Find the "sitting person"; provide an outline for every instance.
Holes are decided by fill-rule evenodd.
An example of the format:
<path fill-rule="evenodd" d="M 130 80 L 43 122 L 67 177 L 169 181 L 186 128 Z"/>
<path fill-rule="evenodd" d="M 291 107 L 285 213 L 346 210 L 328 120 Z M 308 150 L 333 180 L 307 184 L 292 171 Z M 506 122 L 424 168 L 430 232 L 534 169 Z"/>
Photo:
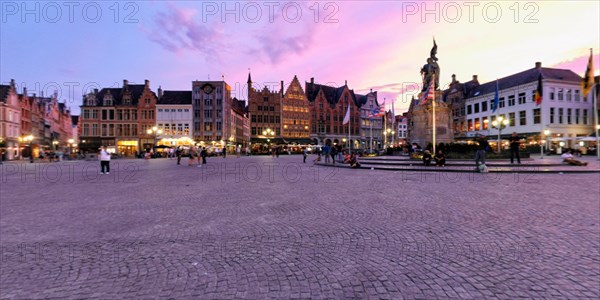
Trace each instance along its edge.
<path fill-rule="evenodd" d="M 561 155 L 561 158 L 564 160 L 562 161 L 571 165 L 584 166 L 588 165 L 587 164 L 587 162 L 582 162 L 578 160 L 574 159 L 574 158 L 572 154 L 572 150 L 568 150 L 568 151 Z"/>
<path fill-rule="evenodd" d="M 423 155 L 423 161 L 425 166 L 430 166 L 432 158 L 432 156 L 429 150 L 426 150 Z"/>
<path fill-rule="evenodd" d="M 349 163 L 352 168 L 359 168 L 361 166 L 359 162 L 358 161 L 356 154 L 352 153 L 351 156 L 350 161 Z"/>
<path fill-rule="evenodd" d="M 442 150 L 439 150 L 436 154 L 434 158 L 437 166 L 445 166 L 446 160 L 445 156 Z"/>
<path fill-rule="evenodd" d="M 351 157 L 351 155 L 347 153 L 345 153 L 344 156 L 343 162 L 346 163 L 350 163 Z"/>

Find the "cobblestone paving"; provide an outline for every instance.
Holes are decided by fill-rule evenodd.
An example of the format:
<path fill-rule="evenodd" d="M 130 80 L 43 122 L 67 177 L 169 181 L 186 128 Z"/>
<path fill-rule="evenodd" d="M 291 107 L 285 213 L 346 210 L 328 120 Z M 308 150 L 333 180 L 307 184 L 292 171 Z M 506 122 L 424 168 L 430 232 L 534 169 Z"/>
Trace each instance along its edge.
<path fill-rule="evenodd" d="M 281 299 L 321 299 L 546 298 L 600 298 L 600 174 L 501 174 L 397 172 L 328 168 L 302 164 L 299 156 L 283 156 L 278 159 L 269 157 L 212 158 L 204 168 L 177 166 L 173 160 L 113 160 L 110 175 L 99 175 L 98 162 L 71 162 L 48 164 L 7 164 L 0 166 L 0 298 L 85 298 L 108 299 L 124 298 Z"/>

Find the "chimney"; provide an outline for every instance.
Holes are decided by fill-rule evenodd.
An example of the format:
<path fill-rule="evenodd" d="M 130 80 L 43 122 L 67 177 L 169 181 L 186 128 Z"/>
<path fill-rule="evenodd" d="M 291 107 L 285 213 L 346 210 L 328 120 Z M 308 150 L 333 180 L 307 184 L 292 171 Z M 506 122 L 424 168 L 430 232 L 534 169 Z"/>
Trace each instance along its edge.
<path fill-rule="evenodd" d="M 149 87 L 150 82 L 148 82 L 150 81 L 146 79 L 145 82 L 145 86 L 148 87 Z"/>
<path fill-rule="evenodd" d="M 15 80 L 13 79 L 11 79 L 10 84 L 10 85 L 14 90 L 15 86 Z"/>
<path fill-rule="evenodd" d="M 158 91 L 158 97 L 159 99 L 162 98 L 163 94 L 163 90 L 162 90 L 161 86 L 159 86 Z"/>
<path fill-rule="evenodd" d="M 284 93 L 284 82 L 282 79 L 281 84 L 281 94 L 283 97 Z"/>
<path fill-rule="evenodd" d="M 23 95 L 26 96 L 27 96 L 27 88 L 25 87 L 23 87 Z"/>
<path fill-rule="evenodd" d="M 347 86 L 347 80 L 345 80 L 345 86 Z"/>
<path fill-rule="evenodd" d="M 94 90 L 94 94 L 98 94 L 98 90 L 96 87 Z"/>
<path fill-rule="evenodd" d="M 535 68 L 540 69 L 542 67 L 542 63 L 540 62 L 536 62 L 535 64 Z"/>
<path fill-rule="evenodd" d="M 478 75 L 473 75 L 472 80 L 474 81 L 478 81 Z"/>
<path fill-rule="evenodd" d="M 311 77 L 311 81 L 310 79 L 311 85 L 314 84 L 314 77 Z"/>
<path fill-rule="evenodd" d="M 454 74 L 452 74 L 451 78 L 452 76 L 452 83 L 455 83 L 456 81 L 456 75 Z"/>
<path fill-rule="evenodd" d="M 123 80 L 123 87 L 127 87 L 128 85 L 128 80 Z"/>

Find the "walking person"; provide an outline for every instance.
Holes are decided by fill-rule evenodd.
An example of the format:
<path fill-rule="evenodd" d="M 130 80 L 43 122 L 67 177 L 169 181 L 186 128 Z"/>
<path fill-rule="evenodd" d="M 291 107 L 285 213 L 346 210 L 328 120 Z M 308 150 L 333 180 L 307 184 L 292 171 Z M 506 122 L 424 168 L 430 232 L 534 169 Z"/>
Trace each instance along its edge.
<path fill-rule="evenodd" d="M 105 145 L 101 148 L 100 155 L 100 160 L 101 170 L 101 174 L 110 174 L 110 162 L 111 156 L 110 158 L 110 154 L 107 150 Z"/>
<path fill-rule="evenodd" d="M 520 152 L 519 154 L 520 148 L 520 143 L 521 137 L 517 136 L 517 132 L 513 132 L 511 136 L 510 138 L 509 136 L 510 148 L 510 156 L 511 164 L 515 163 L 514 162 L 514 157 L 516 156 L 518 165 L 519 164 L 521 164 L 520 159 Z"/>
<path fill-rule="evenodd" d="M 227 150 L 225 146 L 224 148 L 223 146 L 222 151 L 223 158 L 226 158 Z"/>
<path fill-rule="evenodd" d="M 481 134 L 477 140 L 478 144 L 476 150 L 475 157 L 475 161 L 478 172 L 485 168 L 485 160 L 486 152 L 489 148 L 489 144 L 486 139 L 484 135 Z M 481 167 L 480 164 L 480 160 L 481 162 Z"/>
<path fill-rule="evenodd" d="M 304 147 L 303 150 L 303 163 L 306 163 L 307 155 L 308 157 L 308 151 L 306 147 Z"/>

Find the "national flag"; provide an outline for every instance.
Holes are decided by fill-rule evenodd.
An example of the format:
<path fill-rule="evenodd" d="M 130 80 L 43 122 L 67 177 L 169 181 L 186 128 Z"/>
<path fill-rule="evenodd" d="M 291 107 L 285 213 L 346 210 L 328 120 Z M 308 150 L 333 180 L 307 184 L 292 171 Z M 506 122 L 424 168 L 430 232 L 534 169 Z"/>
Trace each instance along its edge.
<path fill-rule="evenodd" d="M 582 86 L 583 94 L 584 98 L 586 96 L 592 88 L 594 84 L 594 75 L 593 62 L 592 51 L 590 48 L 590 55 L 587 67 L 583 79 L 581 86 Z"/>
<path fill-rule="evenodd" d="M 498 81 L 497 79 L 496 84 L 494 100 L 492 104 L 492 113 L 493 113 L 498 109 L 499 103 L 499 86 Z"/>
<path fill-rule="evenodd" d="M 425 105 L 428 101 L 429 100 L 433 101 L 435 97 L 434 88 L 434 81 L 432 76 L 429 86 L 425 92 L 422 96 L 421 105 Z"/>
<path fill-rule="evenodd" d="M 384 102 L 380 105 L 378 114 L 375 116 L 384 116 L 385 114 L 385 99 Z"/>
<path fill-rule="evenodd" d="M 343 125 L 345 125 L 349 123 L 350 121 L 350 106 L 349 104 L 347 111 L 343 120 Z"/>
<path fill-rule="evenodd" d="M 375 117 L 379 114 L 380 110 L 380 108 L 378 107 L 375 107 L 371 108 L 371 109 L 368 114 L 369 118 L 371 118 Z"/>
<path fill-rule="evenodd" d="M 542 82 L 542 77 L 541 72 L 538 79 L 538 84 L 535 95 L 535 99 L 536 105 L 541 105 L 543 95 Z"/>

